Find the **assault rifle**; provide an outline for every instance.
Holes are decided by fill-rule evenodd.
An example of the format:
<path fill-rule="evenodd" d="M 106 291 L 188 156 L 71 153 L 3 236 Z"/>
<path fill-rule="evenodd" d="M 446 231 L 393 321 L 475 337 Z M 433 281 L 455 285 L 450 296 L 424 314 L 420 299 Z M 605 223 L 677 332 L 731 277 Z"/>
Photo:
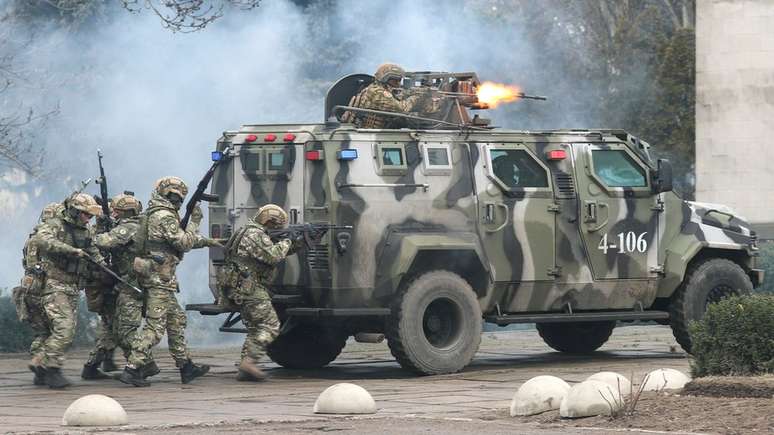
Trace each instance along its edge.
<path fill-rule="evenodd" d="M 122 278 L 111 269 L 105 265 L 97 261 L 89 256 L 85 256 L 85 260 L 95 265 L 101 269 L 106 273 L 118 281 L 124 284 L 139 294 L 143 294 L 142 290 Z"/>
<path fill-rule="evenodd" d="M 298 224 L 290 225 L 286 228 L 276 229 L 267 229 L 266 232 L 274 242 L 286 238 L 294 241 L 296 240 L 303 239 L 307 248 L 312 248 L 315 242 L 319 241 L 329 230 L 352 230 L 354 226 L 346 225 L 338 225 L 322 224 L 307 223 L 303 224 Z"/>
<path fill-rule="evenodd" d="M 189 200 L 186 206 L 186 211 L 184 216 L 181 221 L 181 228 L 185 231 L 191 216 L 198 203 L 202 201 L 213 202 L 217 202 L 219 199 L 218 195 L 205 193 L 206 190 L 213 176 L 216 169 L 226 158 L 229 155 L 230 147 L 226 147 L 222 152 L 218 151 L 212 152 L 212 160 L 213 162 L 211 166 L 199 182 L 195 191 Z"/>
<path fill-rule="evenodd" d="M 100 177 L 95 181 L 100 187 L 99 203 L 102 209 L 103 215 L 98 218 L 98 222 L 104 231 L 109 231 L 113 226 L 113 222 L 110 215 L 109 200 L 106 176 L 102 161 L 103 156 L 102 152 L 98 148 L 97 153 L 100 172 Z"/>

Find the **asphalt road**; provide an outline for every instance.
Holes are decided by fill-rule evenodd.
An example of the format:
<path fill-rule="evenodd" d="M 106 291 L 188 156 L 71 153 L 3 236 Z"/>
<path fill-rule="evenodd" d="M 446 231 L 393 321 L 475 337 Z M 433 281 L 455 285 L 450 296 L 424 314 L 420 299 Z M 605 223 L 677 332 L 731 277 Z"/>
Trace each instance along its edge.
<path fill-rule="evenodd" d="M 28 358 L 22 354 L 0 354 L 0 433 L 57 432 L 75 429 L 61 426 L 63 413 L 72 401 L 86 394 L 106 394 L 121 403 L 129 415 L 130 425 L 110 430 L 125 433 L 302 433 L 336 432 L 384 434 L 441 433 L 577 433 L 580 429 L 542 426 L 508 417 L 509 403 L 520 384 L 537 375 L 555 375 L 569 382 L 579 382 L 597 371 L 616 371 L 637 381 L 653 369 L 669 367 L 688 373 L 688 359 L 676 344 L 667 326 L 630 326 L 617 328 L 610 341 L 591 356 L 571 356 L 555 352 L 542 343 L 535 330 L 486 333 L 479 351 L 472 364 L 461 373 L 428 377 L 417 377 L 402 370 L 389 353 L 386 343 L 375 344 L 349 343 L 340 357 L 325 369 L 302 371 L 283 369 L 267 361 L 269 380 L 259 384 L 234 381 L 239 348 L 194 348 L 195 361 L 212 365 L 211 373 L 187 385 L 180 384 L 178 371 L 164 349 L 155 352 L 163 373 L 154 378 L 150 388 L 134 388 L 115 381 L 83 381 L 78 377 L 87 353 L 81 351 L 69 353 L 65 373 L 76 385 L 61 391 L 33 386 L 26 365 Z M 316 398 L 324 389 L 338 382 L 352 382 L 366 388 L 376 400 L 378 411 L 375 415 L 356 417 L 314 415 L 312 408 Z M 606 433 L 610 430 L 587 428 L 586 433 Z M 77 428 L 87 432 L 95 429 Z"/>

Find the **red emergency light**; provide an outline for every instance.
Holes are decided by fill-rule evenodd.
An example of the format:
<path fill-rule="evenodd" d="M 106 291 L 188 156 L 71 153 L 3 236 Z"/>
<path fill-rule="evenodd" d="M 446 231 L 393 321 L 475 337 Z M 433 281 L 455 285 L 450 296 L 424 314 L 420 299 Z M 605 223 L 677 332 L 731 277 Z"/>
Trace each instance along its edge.
<path fill-rule="evenodd" d="M 274 142 L 277 138 L 278 137 L 274 134 L 268 134 L 264 136 L 264 141 L 267 142 Z"/>
<path fill-rule="evenodd" d="M 283 140 L 286 142 L 293 142 L 296 137 L 297 136 L 291 133 L 288 133 L 284 135 Z"/>
<path fill-rule="evenodd" d="M 324 156 L 323 150 L 312 150 L 310 151 L 306 151 L 305 156 L 306 160 L 314 161 L 318 161 L 323 160 Z"/>
<path fill-rule="evenodd" d="M 547 156 L 548 160 L 561 160 L 566 159 L 567 155 L 565 150 L 552 150 L 547 152 Z"/>
<path fill-rule="evenodd" d="M 252 134 L 245 136 L 245 142 L 255 142 L 258 138 L 256 135 Z"/>

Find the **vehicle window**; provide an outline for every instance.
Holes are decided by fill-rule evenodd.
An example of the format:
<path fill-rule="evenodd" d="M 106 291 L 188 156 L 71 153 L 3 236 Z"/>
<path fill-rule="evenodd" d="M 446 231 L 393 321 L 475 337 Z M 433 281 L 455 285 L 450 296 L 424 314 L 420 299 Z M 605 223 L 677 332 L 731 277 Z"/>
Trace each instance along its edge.
<path fill-rule="evenodd" d="M 623 150 L 592 150 L 592 157 L 595 174 L 609 187 L 647 187 L 645 171 Z"/>
<path fill-rule="evenodd" d="M 403 156 L 401 148 L 382 148 L 382 164 L 385 166 L 400 166 L 404 165 Z"/>
<path fill-rule="evenodd" d="M 248 153 L 250 152 L 244 154 L 243 164 L 245 172 L 258 172 L 260 169 L 260 153 Z"/>
<path fill-rule="evenodd" d="M 490 155 L 493 174 L 506 186 L 510 188 L 547 187 L 549 186 L 546 170 L 525 150 L 517 150 L 491 149 Z"/>
<path fill-rule="evenodd" d="M 280 152 L 273 152 L 269 154 L 269 170 L 284 170 L 285 157 L 284 153 Z"/>
<path fill-rule="evenodd" d="M 448 153 L 446 148 L 427 148 L 428 164 L 430 166 L 449 166 L 449 158 Z"/>

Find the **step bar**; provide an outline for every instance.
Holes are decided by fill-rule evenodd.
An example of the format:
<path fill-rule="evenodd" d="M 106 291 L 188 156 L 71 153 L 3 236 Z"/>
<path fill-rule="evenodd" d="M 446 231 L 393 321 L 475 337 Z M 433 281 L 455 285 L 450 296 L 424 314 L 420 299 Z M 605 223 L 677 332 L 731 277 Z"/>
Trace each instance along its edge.
<path fill-rule="evenodd" d="M 648 310 L 646 311 L 617 311 L 595 312 L 555 313 L 504 314 L 500 315 L 492 315 L 484 317 L 486 321 L 501 326 L 520 323 L 559 323 L 582 322 L 609 321 L 661 320 L 666 320 L 670 318 L 669 313 L 665 311 Z"/>

